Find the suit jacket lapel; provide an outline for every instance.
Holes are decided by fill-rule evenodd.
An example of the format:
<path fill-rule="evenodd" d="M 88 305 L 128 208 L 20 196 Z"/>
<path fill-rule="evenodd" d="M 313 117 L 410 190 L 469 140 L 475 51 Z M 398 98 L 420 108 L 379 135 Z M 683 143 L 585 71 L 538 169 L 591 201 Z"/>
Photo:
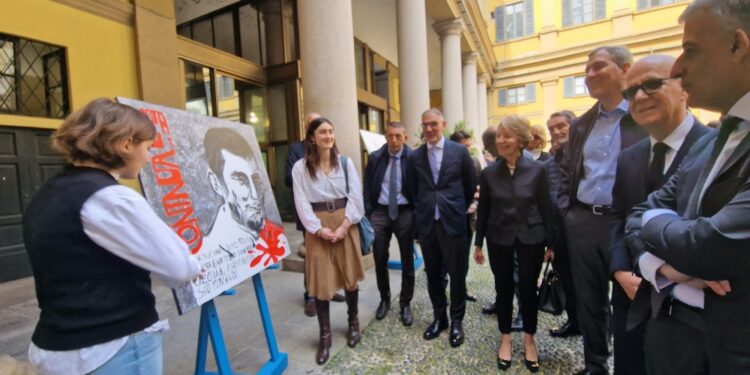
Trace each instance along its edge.
<path fill-rule="evenodd" d="M 675 155 L 675 156 L 666 174 L 667 179 L 676 171 L 679 165 L 684 158 L 688 153 L 693 144 L 703 135 L 700 130 L 704 125 L 701 124 L 696 120 L 692 126 L 684 141 L 682 145 Z"/>
<path fill-rule="evenodd" d="M 750 134 L 747 134 L 742 140 L 730 157 L 724 164 L 719 172 L 714 179 L 714 181 L 717 179 L 737 162 L 744 157 L 750 150 Z"/>
<path fill-rule="evenodd" d="M 435 187 L 435 184 L 432 177 L 432 173 L 429 160 L 427 144 L 426 143 L 421 146 L 420 147 L 418 156 L 421 160 L 423 169 L 424 169 L 429 177 L 428 179 L 430 186 Z"/>
<path fill-rule="evenodd" d="M 636 160 L 633 160 L 633 165 L 637 166 L 633 171 L 638 174 L 634 176 L 634 181 L 642 181 L 642 184 L 634 184 L 636 189 L 638 189 L 636 197 L 645 197 L 649 192 L 647 191 L 648 179 L 648 173 L 650 166 L 649 160 L 651 155 L 651 145 L 650 141 L 638 145 L 641 149 L 639 152 L 635 153 Z"/>
<path fill-rule="evenodd" d="M 446 168 L 447 168 L 447 164 L 446 161 L 449 160 L 453 160 L 448 157 L 448 156 L 452 149 L 449 144 L 447 138 L 444 143 L 443 152 L 441 163 L 439 167 L 439 171 L 438 175 L 437 186 L 439 186 L 444 177 Z"/>

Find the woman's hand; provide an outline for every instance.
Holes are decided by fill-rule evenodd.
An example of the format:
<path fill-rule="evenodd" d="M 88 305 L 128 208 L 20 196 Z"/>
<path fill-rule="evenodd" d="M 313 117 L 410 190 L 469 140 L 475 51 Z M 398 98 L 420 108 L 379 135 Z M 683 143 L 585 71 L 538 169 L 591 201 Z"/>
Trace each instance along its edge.
<path fill-rule="evenodd" d="M 334 232 L 332 231 L 328 228 L 321 228 L 319 231 L 318 236 L 322 239 L 327 241 L 331 241 L 334 237 Z"/>
<path fill-rule="evenodd" d="M 544 255 L 544 260 L 545 262 L 554 260 L 554 250 L 551 248 L 547 248 Z"/>
<path fill-rule="evenodd" d="M 478 246 L 475 247 L 474 258 L 475 262 L 480 265 L 483 265 L 485 261 L 485 259 L 482 251 L 482 247 Z"/>
<path fill-rule="evenodd" d="M 337 228 L 333 233 L 333 237 L 330 241 L 333 243 L 335 243 L 345 238 L 347 234 L 348 230 L 348 226 L 346 227 L 345 228 L 343 224 Z"/>

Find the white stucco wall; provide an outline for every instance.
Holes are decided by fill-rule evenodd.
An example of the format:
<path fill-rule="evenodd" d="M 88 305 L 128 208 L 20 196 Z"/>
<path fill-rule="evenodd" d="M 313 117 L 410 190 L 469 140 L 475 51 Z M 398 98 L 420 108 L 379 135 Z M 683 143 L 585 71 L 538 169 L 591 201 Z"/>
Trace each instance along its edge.
<path fill-rule="evenodd" d="M 396 0 L 352 0 L 352 9 L 354 36 L 361 41 L 365 43 L 373 50 L 394 64 L 398 66 L 397 30 L 396 13 Z"/>

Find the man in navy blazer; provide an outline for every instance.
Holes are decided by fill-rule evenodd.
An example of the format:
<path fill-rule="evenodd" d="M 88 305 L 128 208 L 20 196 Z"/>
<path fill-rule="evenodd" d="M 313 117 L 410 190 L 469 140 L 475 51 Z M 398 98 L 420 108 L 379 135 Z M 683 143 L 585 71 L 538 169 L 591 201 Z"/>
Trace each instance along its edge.
<path fill-rule="evenodd" d="M 655 257 L 663 261 L 655 271 L 669 280 L 704 288 L 702 321 L 705 325 L 705 345 L 709 374 L 750 374 L 750 320 L 746 317 L 750 308 L 750 179 L 750 74 L 750 1 L 695 1 L 687 7 L 679 19 L 684 22 L 683 51 L 672 68 L 671 76 L 680 79 L 688 95 L 688 105 L 719 112 L 725 117 L 716 136 L 707 136 L 698 141 L 675 175 L 659 190 L 651 194 L 645 203 L 636 207 L 628 218 L 626 226 L 626 239 L 629 249 L 648 251 L 639 258 L 640 271 L 644 272 L 645 258 Z M 674 297 L 680 284 L 656 286 Z"/>
<path fill-rule="evenodd" d="M 448 328 L 447 301 L 441 270 L 446 269 L 450 277 L 450 309 L 451 327 L 449 341 L 452 348 L 462 344 L 464 340 L 462 322 L 465 311 L 466 285 L 466 271 L 468 266 L 467 227 L 467 210 L 472 201 L 477 184 L 474 164 L 466 147 L 446 139 L 443 134 L 446 125 L 444 117 L 438 109 L 432 108 L 422 114 L 422 127 L 425 143 L 414 151 L 408 161 L 407 174 L 407 183 L 414 197 L 416 226 L 423 253 L 428 282 L 428 291 L 433 308 L 434 320 L 424 333 L 424 338 L 430 340 L 439 336 L 440 332 Z"/>
<path fill-rule="evenodd" d="M 702 368 L 705 358 L 699 354 L 703 352 L 703 333 L 659 309 L 655 312 L 657 317 L 648 323 L 648 334 L 645 327 L 651 310 L 651 285 L 633 272 L 638 260 L 630 258 L 624 240 L 624 226 L 627 210 L 646 200 L 648 194 L 657 189 L 674 173 L 695 142 L 711 131 L 687 111 L 687 97 L 678 80 L 669 78 L 675 58 L 665 55 L 650 55 L 634 63 L 627 73 L 625 96 L 629 103 L 629 112 L 636 122 L 649 133 L 649 137 L 623 150 L 619 158 L 613 194 L 613 209 L 617 222 L 613 229 L 610 245 L 612 259 L 609 267 L 615 279 L 612 293 L 615 370 L 616 374 L 688 374 L 694 367 Z M 694 343 L 689 350 L 673 350 L 686 342 Z M 691 312 L 688 308 L 688 312 L 699 316 L 700 312 Z"/>
<path fill-rule="evenodd" d="M 405 326 L 410 326 L 413 320 L 410 305 L 413 295 L 415 278 L 413 248 L 414 236 L 413 207 L 406 178 L 407 162 L 411 150 L 405 143 L 408 139 L 403 124 L 396 122 L 386 124 L 386 144 L 369 155 L 368 161 L 364 174 L 363 191 L 365 211 L 375 230 L 375 239 L 373 245 L 373 251 L 378 289 L 380 293 L 381 300 L 376 311 L 376 319 L 383 319 L 390 308 L 391 298 L 388 269 L 389 247 L 392 235 L 396 236 L 399 244 L 402 272 L 402 278 L 400 298 L 400 319 Z"/>

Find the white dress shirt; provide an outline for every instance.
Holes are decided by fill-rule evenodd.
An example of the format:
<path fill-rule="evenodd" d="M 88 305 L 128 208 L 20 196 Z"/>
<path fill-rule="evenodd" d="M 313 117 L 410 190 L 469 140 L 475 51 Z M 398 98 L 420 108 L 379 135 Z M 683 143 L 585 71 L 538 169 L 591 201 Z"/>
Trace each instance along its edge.
<path fill-rule="evenodd" d="M 201 267 L 198 261 L 192 256 L 186 243 L 165 223 L 154 212 L 143 197 L 132 189 L 122 185 L 113 185 L 100 190 L 87 199 L 81 210 L 81 219 L 84 231 L 95 243 L 119 257 L 145 270 L 150 271 L 171 287 L 176 287 L 190 281 L 201 273 Z M 51 351 L 42 349 L 31 343 L 28 352 L 29 361 L 40 374 L 85 374 L 93 371 L 111 359 L 127 342 L 128 335 L 108 342 L 76 350 L 62 351 Z M 167 330 L 169 325 L 167 320 L 162 320 L 143 330 L 147 332 L 158 332 Z"/>
<path fill-rule="evenodd" d="M 677 152 L 681 147 L 685 139 L 692 128 L 695 121 L 695 119 L 692 114 L 688 112 L 686 116 L 680 124 L 667 136 L 661 142 L 668 146 L 668 150 L 665 154 L 665 160 L 663 172 L 665 174 L 669 169 L 675 157 Z M 653 158 L 653 146 L 660 141 L 650 136 L 651 145 L 651 149 L 649 163 Z"/>
<path fill-rule="evenodd" d="M 349 220 L 351 224 L 357 224 L 364 215 L 364 207 L 362 191 L 362 184 L 356 169 L 350 159 L 347 164 L 349 189 L 348 195 L 346 191 L 346 183 L 344 171 L 341 167 L 341 159 L 339 159 L 339 167 L 334 169 L 327 175 L 317 168 L 315 180 L 311 177 L 305 165 L 305 158 L 296 161 L 292 169 L 294 200 L 299 219 L 308 232 L 315 233 L 321 229 L 321 222 L 312 209 L 311 203 L 316 203 L 336 200 L 342 198 L 348 198 L 345 210 L 345 215 Z"/>

